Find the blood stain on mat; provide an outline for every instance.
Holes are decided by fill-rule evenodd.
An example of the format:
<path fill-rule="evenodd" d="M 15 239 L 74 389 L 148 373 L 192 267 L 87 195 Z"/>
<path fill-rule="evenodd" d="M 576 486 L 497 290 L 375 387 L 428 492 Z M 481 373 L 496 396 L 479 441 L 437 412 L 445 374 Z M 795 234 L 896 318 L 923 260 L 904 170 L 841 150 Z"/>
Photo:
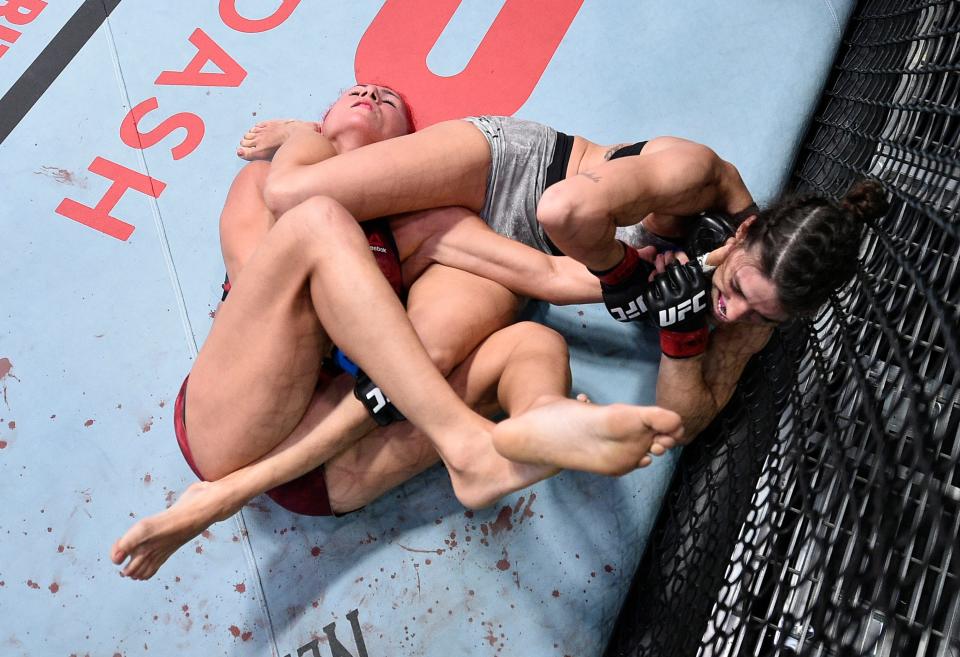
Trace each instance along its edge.
<path fill-rule="evenodd" d="M 471 510 L 467 510 L 464 512 L 464 516 L 471 519 L 474 517 L 474 512 Z"/>
<path fill-rule="evenodd" d="M 152 416 L 141 425 L 141 432 L 146 433 L 151 431 L 154 420 Z"/>
<path fill-rule="evenodd" d="M 553 590 L 551 595 L 556 598 L 556 597 L 560 597 L 560 593 L 557 589 Z"/>
<path fill-rule="evenodd" d="M 5 449 L 8 445 L 7 441 L 0 440 L 0 449 Z"/>
<path fill-rule="evenodd" d="M 60 587 L 58 583 L 54 582 L 53 581 L 48 588 L 52 594 L 56 594 L 59 590 Z"/>
<path fill-rule="evenodd" d="M 150 484 L 152 480 L 152 476 L 150 473 L 146 473 L 143 478 L 143 482 L 146 484 Z"/>
<path fill-rule="evenodd" d="M 86 179 L 82 177 L 78 178 L 73 172 L 63 168 L 44 165 L 40 167 L 41 171 L 34 171 L 34 175 L 42 175 L 56 181 L 57 183 L 80 187 L 85 189 L 87 185 Z"/>
<path fill-rule="evenodd" d="M 239 637 L 241 634 L 241 630 L 235 625 L 231 625 L 228 629 L 231 634 L 235 637 Z"/>
<path fill-rule="evenodd" d="M 168 490 L 165 495 L 166 508 L 170 508 L 173 505 L 175 496 L 176 496 L 176 492 L 172 490 Z"/>
<path fill-rule="evenodd" d="M 245 593 L 246 589 L 245 583 L 238 583 L 240 584 L 235 584 L 234 587 L 235 591 L 239 593 Z"/>
<path fill-rule="evenodd" d="M 310 552 L 313 557 L 318 557 L 323 554 L 323 549 L 317 546 L 314 546 L 311 550 Z"/>
<path fill-rule="evenodd" d="M 490 524 L 490 528 L 493 534 L 496 535 L 503 531 L 507 531 L 512 530 L 513 526 L 511 517 L 512 513 L 512 509 L 509 505 L 502 507 L 498 514 L 497 518 L 494 522 Z"/>
<path fill-rule="evenodd" d="M 604 565 L 604 568 L 605 572 L 610 573 L 614 572 L 614 568 L 612 565 L 606 564 L 608 565 Z"/>
<path fill-rule="evenodd" d="M 84 423 L 84 425 L 85 427 L 89 427 L 93 425 L 94 424 L 94 420 L 92 419 L 87 419 Z"/>
<path fill-rule="evenodd" d="M 377 541 L 378 539 L 368 532 L 366 537 L 360 540 L 360 544 L 363 545 L 370 544 Z"/>
<path fill-rule="evenodd" d="M 503 549 L 502 554 L 502 559 L 497 562 L 496 566 L 499 570 L 504 571 L 508 570 L 511 566 L 511 565 L 508 559 L 508 554 L 506 549 Z"/>
<path fill-rule="evenodd" d="M 28 579 L 26 583 L 26 585 L 30 588 L 35 589 L 39 589 L 40 587 L 39 583 L 34 582 L 30 579 Z"/>
<path fill-rule="evenodd" d="M 6 383 L 4 381 L 8 376 L 13 379 L 19 381 L 19 379 L 11 373 L 13 366 L 11 361 L 7 358 L 0 358 L 0 382 L 4 382 L 2 389 L 4 401 L 8 408 L 9 406 Z"/>
<path fill-rule="evenodd" d="M 210 530 L 204 530 L 200 533 L 202 537 L 208 539 L 206 540 L 211 540 L 215 537 L 214 536 Z"/>
<path fill-rule="evenodd" d="M 61 544 L 61 545 L 58 546 L 57 551 L 59 553 L 63 553 L 65 550 L 65 546 Z"/>
<path fill-rule="evenodd" d="M 535 515 L 531 508 L 537 496 L 536 493 L 531 493 L 530 497 L 524 509 L 519 522 L 522 523 L 525 518 L 532 517 Z"/>
<path fill-rule="evenodd" d="M 14 421 L 9 421 L 8 423 L 8 427 L 11 431 L 12 430 L 16 428 L 16 422 Z"/>

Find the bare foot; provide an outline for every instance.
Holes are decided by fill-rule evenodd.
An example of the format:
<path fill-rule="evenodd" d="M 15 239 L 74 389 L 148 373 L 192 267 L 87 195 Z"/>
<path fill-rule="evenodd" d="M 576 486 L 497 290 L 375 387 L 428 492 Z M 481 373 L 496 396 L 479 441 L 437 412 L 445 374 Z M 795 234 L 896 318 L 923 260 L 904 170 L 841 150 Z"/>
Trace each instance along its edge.
<path fill-rule="evenodd" d="M 149 579 L 174 552 L 213 523 L 228 518 L 241 508 L 242 502 L 234 506 L 230 503 L 223 487 L 214 482 L 199 482 L 190 485 L 173 506 L 162 512 L 139 521 L 112 545 L 110 557 L 114 564 L 120 565 L 129 557 L 130 561 L 122 571 L 122 575 L 139 580 Z"/>
<path fill-rule="evenodd" d="M 680 418 L 676 413 L 657 407 L 645 407 L 622 404 L 598 405 L 567 399 L 553 399 L 537 405 L 522 414 L 499 423 L 493 430 L 493 444 L 500 454 L 514 461 L 543 464 L 610 475 L 621 475 L 648 463 L 647 457 L 655 443 L 659 446 L 654 452 L 660 451 L 667 440 L 678 441 L 683 431 Z"/>
<path fill-rule="evenodd" d="M 302 128 L 316 130 L 318 124 L 311 122 L 287 119 L 265 121 L 255 124 L 241 139 L 237 152 L 238 156 L 247 161 L 260 160 L 270 160 L 282 144 L 287 140 L 294 129 Z"/>

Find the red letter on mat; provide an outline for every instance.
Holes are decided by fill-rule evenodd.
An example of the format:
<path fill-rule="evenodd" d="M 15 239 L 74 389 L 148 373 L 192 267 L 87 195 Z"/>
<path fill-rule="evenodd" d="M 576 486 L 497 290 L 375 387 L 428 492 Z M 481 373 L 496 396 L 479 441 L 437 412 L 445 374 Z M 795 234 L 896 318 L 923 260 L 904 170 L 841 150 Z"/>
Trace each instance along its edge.
<path fill-rule="evenodd" d="M 236 0 L 220 0 L 219 7 L 219 13 L 225 25 L 239 32 L 250 33 L 256 33 L 268 31 L 278 26 L 287 20 L 301 0 L 283 0 L 280 7 L 272 14 L 262 19 L 249 19 L 240 15 L 236 8 Z"/>
<path fill-rule="evenodd" d="M 135 227 L 109 214 L 127 190 L 131 188 L 154 198 L 159 197 L 166 185 L 162 182 L 104 158 L 96 157 L 88 169 L 92 172 L 113 180 L 112 185 L 94 208 L 83 205 L 71 199 L 64 199 L 56 209 L 57 213 L 120 240 L 128 240 Z"/>
<path fill-rule="evenodd" d="M 582 4 L 584 0 L 507 0 L 464 70 L 448 78 L 435 75 L 426 66 L 427 56 L 460 4 L 460 0 L 437 0 L 427 3 L 412 3 L 401 0 L 387 0 L 360 41 L 355 60 L 355 72 L 359 82 L 377 82 L 393 86 L 405 94 L 418 116 L 418 128 L 443 120 L 474 114 L 512 115 L 529 97 Z"/>
<path fill-rule="evenodd" d="M 197 48 L 198 52 L 183 71 L 163 71 L 154 82 L 159 85 L 219 86 L 226 87 L 235 87 L 240 85 L 247 75 L 246 71 L 202 30 L 197 28 L 188 39 Z M 206 73 L 201 71 L 208 62 L 212 62 L 221 69 L 222 73 Z"/>
<path fill-rule="evenodd" d="M 148 113 L 157 109 L 159 105 L 157 97 L 153 97 L 132 108 L 121 123 L 120 134 L 121 140 L 128 146 L 142 150 L 153 146 L 177 129 L 182 128 L 186 129 L 187 135 L 181 143 L 171 149 L 174 160 L 179 160 L 194 151 L 201 141 L 205 133 L 205 127 L 202 120 L 198 115 L 191 113 L 179 113 L 169 117 L 152 130 L 146 133 L 139 132 L 138 126 L 140 119 Z"/>

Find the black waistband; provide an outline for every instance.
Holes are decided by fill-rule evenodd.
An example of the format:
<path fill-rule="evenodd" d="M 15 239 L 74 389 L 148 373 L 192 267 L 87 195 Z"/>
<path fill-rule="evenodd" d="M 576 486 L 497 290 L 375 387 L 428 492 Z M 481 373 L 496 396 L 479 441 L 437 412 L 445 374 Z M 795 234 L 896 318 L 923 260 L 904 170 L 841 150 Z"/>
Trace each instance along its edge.
<path fill-rule="evenodd" d="M 546 172 L 545 188 L 549 187 L 565 178 L 574 140 L 574 137 L 561 132 L 557 131 L 556 141 L 552 158 Z"/>
<path fill-rule="evenodd" d="M 562 180 L 566 177 L 566 173 L 571 155 L 574 137 L 561 132 L 557 131 L 555 144 L 552 158 L 547 168 L 544 189 Z M 563 256 L 563 252 L 554 244 L 548 235 L 544 233 L 544 237 L 547 244 L 553 255 Z"/>

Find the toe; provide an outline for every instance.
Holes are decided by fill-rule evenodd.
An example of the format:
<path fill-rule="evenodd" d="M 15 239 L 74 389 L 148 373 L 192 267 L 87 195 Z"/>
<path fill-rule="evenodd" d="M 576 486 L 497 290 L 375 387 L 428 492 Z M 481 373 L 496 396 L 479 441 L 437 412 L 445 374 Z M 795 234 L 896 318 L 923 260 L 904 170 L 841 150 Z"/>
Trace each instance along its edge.
<path fill-rule="evenodd" d="M 119 540 L 112 545 L 110 556 L 111 560 L 114 564 L 119 565 L 125 560 L 127 556 L 126 552 L 119 548 Z"/>

